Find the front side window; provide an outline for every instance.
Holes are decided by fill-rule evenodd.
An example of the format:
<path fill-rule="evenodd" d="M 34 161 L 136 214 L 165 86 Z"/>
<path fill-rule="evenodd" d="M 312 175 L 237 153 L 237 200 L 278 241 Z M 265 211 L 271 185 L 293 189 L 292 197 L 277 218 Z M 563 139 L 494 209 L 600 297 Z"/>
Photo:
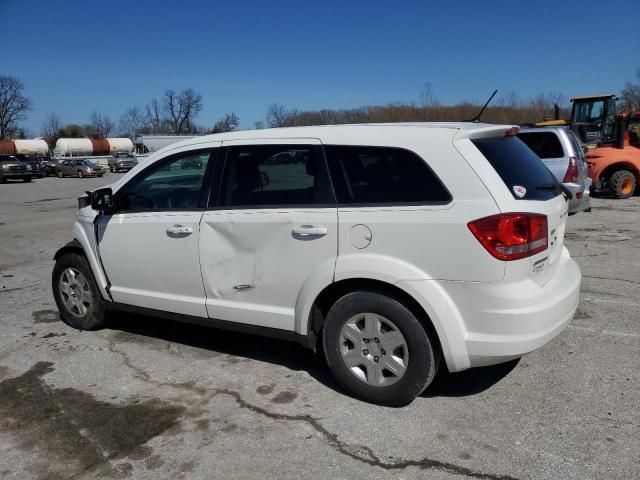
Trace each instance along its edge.
<path fill-rule="evenodd" d="M 451 201 L 451 195 L 424 160 L 413 152 L 399 148 L 355 146 L 326 146 L 325 151 L 339 204 L 347 205 L 360 204 L 445 204 Z"/>
<path fill-rule="evenodd" d="M 320 147 L 308 145 L 251 145 L 229 147 L 224 169 L 222 194 L 220 202 L 220 207 L 257 207 L 329 205 L 335 204 Z"/>
<path fill-rule="evenodd" d="M 216 149 L 211 150 L 202 150 L 179 153 L 156 163 L 134 178 L 117 193 L 116 198 L 117 211 L 153 210 L 180 210 L 201 208 L 201 197 L 207 166 L 215 157 Z"/>

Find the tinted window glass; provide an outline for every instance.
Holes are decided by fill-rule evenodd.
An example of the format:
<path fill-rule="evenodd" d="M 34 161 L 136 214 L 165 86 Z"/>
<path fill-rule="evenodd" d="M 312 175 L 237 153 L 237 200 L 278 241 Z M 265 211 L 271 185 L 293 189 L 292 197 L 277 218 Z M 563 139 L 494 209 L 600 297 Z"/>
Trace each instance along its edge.
<path fill-rule="evenodd" d="M 152 166 L 127 184 L 117 195 L 116 202 L 119 210 L 151 210 L 158 209 L 167 210 L 175 209 L 179 210 L 199 208 L 201 192 L 208 163 L 215 158 L 215 150 L 200 150 L 181 153 L 173 156 Z"/>
<path fill-rule="evenodd" d="M 335 204 L 320 147 L 305 145 L 277 145 L 261 146 L 249 145 L 229 148 L 225 165 L 221 206 L 226 207 L 257 206 L 321 205 Z"/>
<path fill-rule="evenodd" d="M 424 161 L 413 152 L 397 148 L 348 146 L 327 146 L 325 149 L 339 204 L 417 204 L 430 202 L 447 203 L 451 200 L 450 194 Z"/>
<path fill-rule="evenodd" d="M 533 151 L 528 148 L 518 137 L 492 137 L 472 140 L 475 145 L 494 168 L 516 199 L 533 200 L 547 200 L 561 194 L 555 178 Z"/>
<path fill-rule="evenodd" d="M 518 137 L 530 147 L 541 159 L 558 158 L 562 158 L 565 154 L 559 139 L 555 133 L 551 132 L 542 132 L 522 132 L 518 134 Z"/>

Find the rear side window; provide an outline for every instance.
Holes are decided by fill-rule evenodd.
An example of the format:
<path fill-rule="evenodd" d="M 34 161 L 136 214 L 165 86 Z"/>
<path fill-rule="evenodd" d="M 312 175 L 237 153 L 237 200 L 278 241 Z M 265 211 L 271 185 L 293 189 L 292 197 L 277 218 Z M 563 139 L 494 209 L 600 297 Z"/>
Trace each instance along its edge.
<path fill-rule="evenodd" d="M 565 154 L 559 139 L 556 133 L 544 131 L 542 132 L 522 132 L 518 134 L 518 137 L 542 159 L 558 158 L 562 158 Z"/>
<path fill-rule="evenodd" d="M 534 152 L 529 148 L 517 137 L 492 137 L 471 140 L 489 162 L 509 189 L 514 198 L 526 200 L 548 200 L 562 193 L 555 179 L 552 174 Z"/>
<path fill-rule="evenodd" d="M 331 175 L 339 204 L 347 205 L 386 204 L 445 204 L 451 201 L 451 195 L 423 159 L 412 152 L 400 148 L 355 146 L 326 146 L 325 150 Z"/>
<path fill-rule="evenodd" d="M 222 197 L 220 207 L 232 207 L 323 206 L 336 205 L 332 194 L 329 180 L 320 146 L 304 145 L 249 145 L 229 147 L 224 172 Z"/>

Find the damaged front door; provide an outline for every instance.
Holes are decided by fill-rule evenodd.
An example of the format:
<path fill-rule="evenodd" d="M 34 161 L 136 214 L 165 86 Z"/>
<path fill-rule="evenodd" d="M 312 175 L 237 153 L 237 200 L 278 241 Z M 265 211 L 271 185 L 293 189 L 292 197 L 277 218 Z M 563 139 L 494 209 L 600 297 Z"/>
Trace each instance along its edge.
<path fill-rule="evenodd" d="M 207 299 L 207 313 L 213 318 L 285 330 L 293 330 L 295 307 L 300 290 L 309 279 L 329 284 L 333 278 L 337 249 L 337 212 L 319 140 L 306 139 L 275 143 L 248 144 L 241 142 L 224 142 L 227 152 L 220 194 L 212 196 L 210 209 L 203 216 L 200 234 L 200 258 Z"/>

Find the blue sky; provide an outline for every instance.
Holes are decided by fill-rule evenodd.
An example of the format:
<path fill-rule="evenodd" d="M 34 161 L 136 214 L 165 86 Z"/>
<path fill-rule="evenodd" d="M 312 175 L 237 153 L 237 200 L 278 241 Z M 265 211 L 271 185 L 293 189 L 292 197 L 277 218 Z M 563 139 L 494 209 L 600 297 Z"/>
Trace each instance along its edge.
<path fill-rule="evenodd" d="M 66 122 L 86 123 L 93 109 L 117 119 L 126 108 L 160 96 L 166 88 L 193 88 L 203 95 L 204 107 L 197 123 L 211 125 L 226 112 L 237 112 L 243 128 L 251 128 L 254 121 L 263 120 L 268 105 L 275 102 L 299 109 L 338 108 L 403 101 L 418 101 L 423 82 L 430 82 L 438 99 L 445 104 L 468 100 L 483 101 L 496 87 L 502 94 L 512 90 L 524 97 L 551 91 L 569 96 L 611 91 L 618 93 L 640 67 L 640 1 L 603 2 L 566 0 L 562 2 L 466 1 L 447 2 L 405 1 L 242 2 L 182 1 L 0 0 L 3 45 L 0 49 L 0 73 L 20 77 L 35 105 L 24 125 L 37 135 L 46 113 L 55 112 Z"/>

